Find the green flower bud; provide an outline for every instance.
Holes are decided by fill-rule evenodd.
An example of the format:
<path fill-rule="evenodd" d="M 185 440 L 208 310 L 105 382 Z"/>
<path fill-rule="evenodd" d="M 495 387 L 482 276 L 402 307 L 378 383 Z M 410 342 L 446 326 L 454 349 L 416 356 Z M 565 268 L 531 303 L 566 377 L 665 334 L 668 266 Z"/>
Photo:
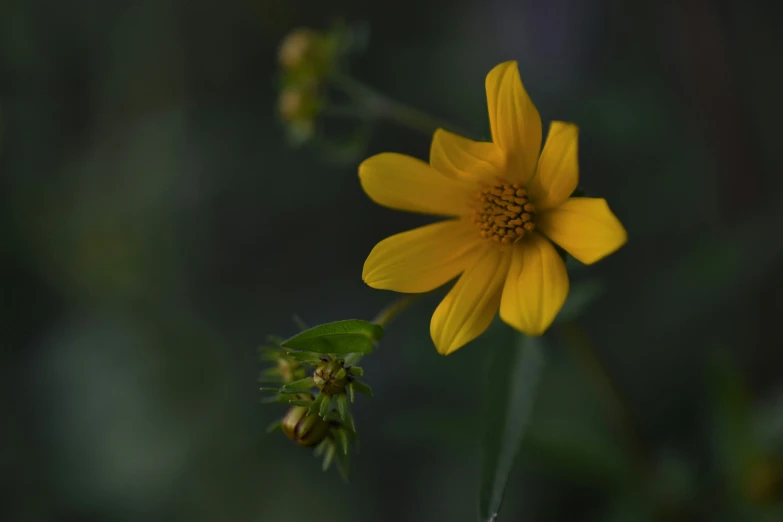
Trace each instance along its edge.
<path fill-rule="evenodd" d="M 283 432 L 291 439 L 296 441 L 300 445 L 306 447 L 316 446 L 328 436 L 331 427 L 330 423 L 315 415 L 307 415 L 309 408 L 302 406 L 293 406 L 283 419 L 281 427 Z"/>
<path fill-rule="evenodd" d="M 313 375 L 313 381 L 320 391 L 326 395 L 333 395 L 345 392 L 345 388 L 348 382 L 348 376 L 342 361 L 338 360 L 323 361 L 323 362 L 317 366 Z"/>
<path fill-rule="evenodd" d="M 278 58 L 281 65 L 286 69 L 295 69 L 303 66 L 314 60 L 319 53 L 319 48 L 322 38 L 318 33 L 310 29 L 304 28 L 299 28 L 289 33 L 282 41 L 279 49 Z"/>
<path fill-rule="evenodd" d="M 278 361 L 278 367 L 279 373 L 284 383 L 290 383 L 302 379 L 306 377 L 306 370 L 296 359 L 288 357 L 281 357 Z"/>
<path fill-rule="evenodd" d="M 279 111 L 283 120 L 287 122 L 311 122 L 317 114 L 318 110 L 317 90 L 311 85 L 303 85 L 301 86 L 292 86 L 286 87 L 281 91 L 279 101 Z"/>

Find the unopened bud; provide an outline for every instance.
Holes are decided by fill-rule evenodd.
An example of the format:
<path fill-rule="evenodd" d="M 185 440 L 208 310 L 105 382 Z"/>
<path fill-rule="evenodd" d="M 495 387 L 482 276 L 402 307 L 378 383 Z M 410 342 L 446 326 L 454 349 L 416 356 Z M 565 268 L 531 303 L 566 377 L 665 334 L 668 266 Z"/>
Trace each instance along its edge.
<path fill-rule="evenodd" d="M 345 392 L 345 388 L 348 382 L 348 376 L 341 360 L 330 360 L 323 362 L 317 366 L 313 375 L 313 380 L 316 386 L 326 395 L 333 395 Z"/>
<path fill-rule="evenodd" d="M 292 31 L 283 39 L 279 48 L 278 59 L 282 67 L 289 70 L 299 68 L 303 66 L 308 65 L 316 58 L 319 53 L 319 46 L 322 45 L 322 37 L 316 31 L 306 28 L 300 28 Z"/>
<path fill-rule="evenodd" d="M 324 420 L 317 415 L 307 415 L 309 409 L 304 406 L 293 406 L 283 419 L 281 427 L 283 432 L 291 439 L 295 441 L 302 446 L 307 447 L 316 446 L 327 437 L 330 429 L 330 423 Z"/>

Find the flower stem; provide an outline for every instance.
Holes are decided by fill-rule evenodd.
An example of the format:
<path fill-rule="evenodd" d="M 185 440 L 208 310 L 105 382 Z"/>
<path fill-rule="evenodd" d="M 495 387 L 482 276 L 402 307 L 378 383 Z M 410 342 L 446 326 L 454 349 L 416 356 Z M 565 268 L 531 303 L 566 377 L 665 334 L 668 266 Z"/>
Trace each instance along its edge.
<path fill-rule="evenodd" d="M 573 321 L 563 327 L 564 334 L 572 353 L 582 364 L 594 382 L 599 391 L 608 404 L 611 413 L 627 441 L 637 463 L 643 468 L 647 467 L 647 448 L 640 435 L 637 419 L 625 396 L 610 376 L 605 367 L 597 356 L 594 348 L 581 326 Z"/>
<path fill-rule="evenodd" d="M 438 128 L 450 129 L 463 135 L 468 135 L 449 123 L 418 109 L 392 99 L 371 87 L 349 76 L 342 74 L 333 74 L 332 79 L 334 85 L 341 89 L 358 103 L 361 108 L 356 111 L 368 117 L 383 118 L 430 136 Z"/>
<path fill-rule="evenodd" d="M 408 294 L 397 299 L 380 311 L 372 321 L 372 322 L 385 328 L 397 315 L 406 309 L 416 301 L 421 298 L 422 294 Z"/>

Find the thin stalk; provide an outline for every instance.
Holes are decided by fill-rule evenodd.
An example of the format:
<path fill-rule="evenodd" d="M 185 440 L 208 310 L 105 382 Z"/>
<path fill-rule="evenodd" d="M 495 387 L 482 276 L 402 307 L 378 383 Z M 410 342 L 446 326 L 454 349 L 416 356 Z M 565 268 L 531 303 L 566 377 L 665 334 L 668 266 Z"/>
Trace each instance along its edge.
<path fill-rule="evenodd" d="M 641 436 L 636 417 L 625 396 L 610 375 L 597 355 L 591 342 L 581 327 L 576 322 L 571 322 L 564 326 L 563 330 L 567 343 L 576 359 L 581 363 L 593 381 L 599 392 L 608 405 L 609 412 L 627 441 L 637 463 L 642 468 L 647 469 L 647 448 Z"/>
<path fill-rule="evenodd" d="M 392 99 L 371 87 L 349 76 L 341 74 L 336 74 L 331 77 L 334 85 L 342 90 L 352 98 L 359 106 L 356 112 L 370 117 L 383 118 L 425 134 L 431 136 L 437 128 L 444 128 L 464 135 L 468 135 L 450 123 L 411 106 Z"/>

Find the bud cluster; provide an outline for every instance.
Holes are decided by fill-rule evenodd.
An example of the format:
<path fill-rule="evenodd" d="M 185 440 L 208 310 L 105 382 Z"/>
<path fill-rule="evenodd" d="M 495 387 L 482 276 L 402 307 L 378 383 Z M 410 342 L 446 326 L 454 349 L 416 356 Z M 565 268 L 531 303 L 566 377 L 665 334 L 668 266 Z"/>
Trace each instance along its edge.
<path fill-rule="evenodd" d="M 355 391 L 372 397 L 371 387 L 356 379 L 364 374 L 362 368 L 350 364 L 345 358 L 332 354 L 327 355 L 309 352 L 287 350 L 281 346 L 279 338 L 269 338 L 274 346 L 263 347 L 262 360 L 273 363 L 261 373 L 261 382 L 276 384 L 278 388 L 262 387 L 262 391 L 275 392 L 273 396 L 263 402 L 290 404 L 290 408 L 284 417 L 270 426 L 270 432 L 279 429 L 289 438 L 301 446 L 315 449 L 316 456 L 323 456 L 323 470 L 328 469 L 333 461 L 337 462 L 338 471 L 347 479 L 349 443 L 356 438 L 355 422 L 349 406 L 355 399 Z"/>
<path fill-rule="evenodd" d="M 323 31 L 305 27 L 294 29 L 282 39 L 278 49 L 278 61 L 281 81 L 278 102 L 278 114 L 287 131 L 289 139 L 293 144 L 301 144 L 316 137 L 316 122 L 332 102 L 329 98 L 334 84 L 333 80 L 344 69 L 347 56 L 364 47 L 366 38 L 366 30 L 360 26 L 350 27 L 344 24 L 338 23 Z"/>

